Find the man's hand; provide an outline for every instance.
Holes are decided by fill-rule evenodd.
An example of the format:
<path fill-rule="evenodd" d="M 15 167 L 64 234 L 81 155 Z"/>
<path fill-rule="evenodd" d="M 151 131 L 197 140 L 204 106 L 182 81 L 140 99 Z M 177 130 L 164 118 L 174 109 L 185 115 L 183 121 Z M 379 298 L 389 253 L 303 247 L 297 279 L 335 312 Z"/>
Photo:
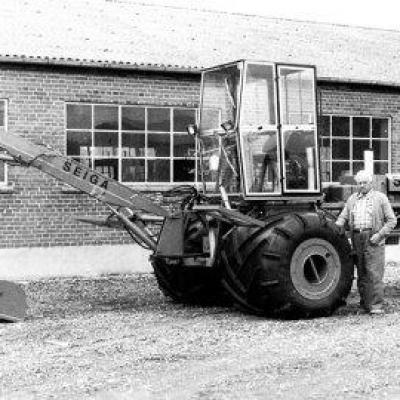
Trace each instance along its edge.
<path fill-rule="evenodd" d="M 370 242 L 375 245 L 376 245 L 380 242 L 380 238 L 378 234 L 379 233 L 377 233 L 373 234 L 370 238 Z"/>

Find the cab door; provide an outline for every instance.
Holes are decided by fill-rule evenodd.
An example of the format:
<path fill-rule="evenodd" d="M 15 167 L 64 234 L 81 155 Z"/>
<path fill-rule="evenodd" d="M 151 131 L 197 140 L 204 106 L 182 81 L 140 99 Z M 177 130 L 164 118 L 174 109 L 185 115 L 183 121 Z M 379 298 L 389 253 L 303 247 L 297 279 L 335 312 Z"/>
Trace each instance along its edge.
<path fill-rule="evenodd" d="M 244 193 L 247 198 L 263 198 L 282 194 L 281 182 L 280 153 L 280 148 L 277 119 L 275 65 L 270 63 L 262 62 L 245 62 L 239 129 L 240 136 L 240 153 L 242 157 L 242 168 Z"/>
<path fill-rule="evenodd" d="M 320 193 L 319 162 L 319 156 L 317 136 L 316 107 L 316 76 L 314 67 L 310 67 L 290 65 L 277 65 L 278 83 L 278 97 L 280 126 L 281 150 L 283 182 L 283 192 L 289 194 Z"/>

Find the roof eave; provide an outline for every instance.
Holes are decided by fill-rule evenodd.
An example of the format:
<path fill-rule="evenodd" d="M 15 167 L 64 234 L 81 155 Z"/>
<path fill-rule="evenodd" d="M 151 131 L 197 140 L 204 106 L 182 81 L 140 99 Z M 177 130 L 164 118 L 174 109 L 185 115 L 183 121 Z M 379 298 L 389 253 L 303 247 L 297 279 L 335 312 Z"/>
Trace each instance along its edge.
<path fill-rule="evenodd" d="M 32 56 L 10 55 L 0 55 L 0 63 L 7 63 L 56 66 L 93 68 L 97 68 L 113 70 L 128 70 L 135 71 L 158 72 L 177 73 L 192 74 L 196 75 L 201 73 L 203 67 L 174 65 L 166 64 L 138 63 L 131 62 L 85 59 L 80 59 Z M 364 80 L 335 77 L 317 76 L 317 81 L 331 83 L 345 83 L 357 85 L 368 85 L 400 88 L 400 82 L 388 82 L 373 80 Z"/>
<path fill-rule="evenodd" d="M 379 86 L 396 88 L 400 88 L 400 82 L 396 82 L 372 80 L 365 80 L 345 78 L 333 77 L 324 77 L 318 76 L 316 80 L 320 82 L 335 83 L 341 84 L 345 83 L 355 85 L 360 85 Z"/>
<path fill-rule="evenodd" d="M 173 65 L 125 62 L 121 61 L 95 60 L 64 58 L 56 58 L 12 55 L 0 55 L 0 63 L 8 63 L 25 64 L 57 66 L 76 67 L 128 70 L 140 71 L 157 72 L 183 73 L 190 74 L 199 74 L 202 70 L 197 67 Z"/>

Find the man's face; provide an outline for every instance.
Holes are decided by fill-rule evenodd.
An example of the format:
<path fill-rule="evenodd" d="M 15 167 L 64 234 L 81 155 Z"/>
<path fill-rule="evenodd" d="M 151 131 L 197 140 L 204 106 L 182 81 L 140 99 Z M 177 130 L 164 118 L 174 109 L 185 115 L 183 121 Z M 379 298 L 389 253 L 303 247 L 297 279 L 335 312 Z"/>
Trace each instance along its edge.
<path fill-rule="evenodd" d="M 372 187 L 372 182 L 365 180 L 360 180 L 362 181 L 358 181 L 357 184 L 359 193 L 365 194 L 369 192 L 369 191 Z"/>

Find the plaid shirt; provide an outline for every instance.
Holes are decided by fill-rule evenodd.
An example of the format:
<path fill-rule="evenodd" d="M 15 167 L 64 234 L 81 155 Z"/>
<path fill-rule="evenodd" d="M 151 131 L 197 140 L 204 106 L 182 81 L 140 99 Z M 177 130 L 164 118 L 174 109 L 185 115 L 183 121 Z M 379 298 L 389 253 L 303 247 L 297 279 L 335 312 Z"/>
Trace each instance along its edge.
<path fill-rule="evenodd" d="M 372 204 L 372 212 L 365 213 L 361 215 L 371 214 L 371 223 L 372 233 L 378 233 L 380 241 L 379 244 L 382 245 L 385 243 L 385 239 L 395 227 L 397 222 L 397 219 L 394 213 L 391 205 L 386 195 L 378 190 L 371 189 L 366 197 L 370 199 Z M 353 193 L 346 202 L 346 203 L 342 211 L 339 215 L 336 222 L 337 226 L 346 226 L 347 224 L 352 228 L 360 229 L 354 225 L 354 216 L 353 212 L 355 207 L 355 203 L 357 202 L 359 195 L 358 193 Z"/>
<path fill-rule="evenodd" d="M 372 228 L 372 223 L 373 203 L 371 194 L 370 190 L 366 195 L 359 193 L 357 196 L 352 212 L 353 228 L 356 229 L 367 229 Z"/>

